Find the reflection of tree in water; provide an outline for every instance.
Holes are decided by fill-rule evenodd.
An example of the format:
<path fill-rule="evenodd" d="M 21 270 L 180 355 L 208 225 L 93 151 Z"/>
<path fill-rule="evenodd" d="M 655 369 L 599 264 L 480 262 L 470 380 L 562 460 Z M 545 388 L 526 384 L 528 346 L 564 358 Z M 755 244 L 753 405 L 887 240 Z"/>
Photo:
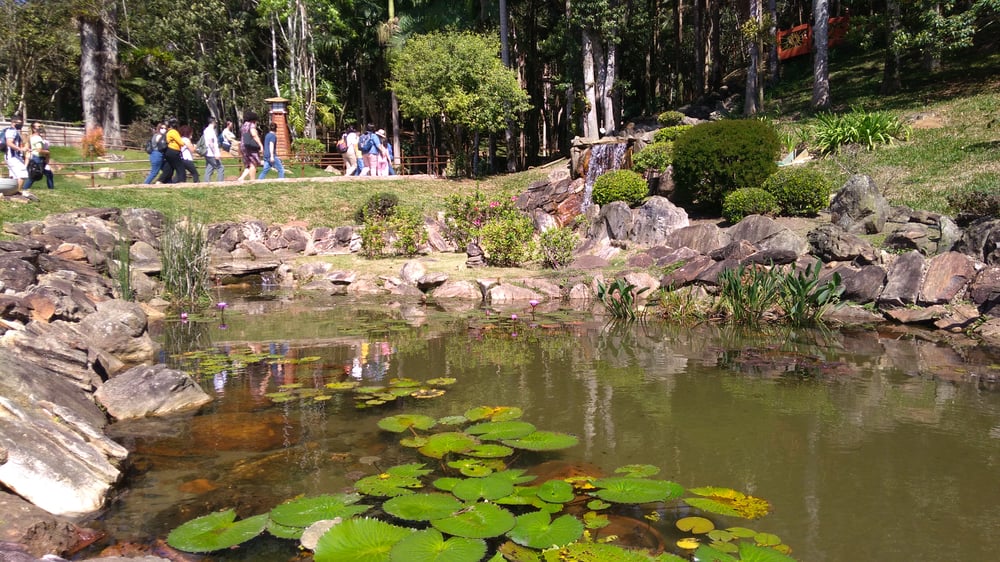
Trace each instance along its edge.
<path fill-rule="evenodd" d="M 211 332 L 216 327 L 209 322 L 177 321 L 166 321 L 162 325 L 163 354 L 168 357 L 206 349 L 212 346 Z"/>

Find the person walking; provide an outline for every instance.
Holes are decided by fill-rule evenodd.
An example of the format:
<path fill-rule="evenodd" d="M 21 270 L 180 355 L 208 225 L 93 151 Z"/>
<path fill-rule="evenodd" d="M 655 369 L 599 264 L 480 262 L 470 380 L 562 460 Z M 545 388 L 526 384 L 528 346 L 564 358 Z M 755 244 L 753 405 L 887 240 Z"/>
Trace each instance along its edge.
<path fill-rule="evenodd" d="M 184 124 L 179 130 L 181 137 L 181 156 L 182 168 L 179 169 L 179 176 L 178 183 L 185 183 L 187 180 L 187 172 L 192 175 L 194 184 L 199 182 L 199 174 L 196 166 L 194 162 L 194 156 L 197 150 L 191 140 L 193 133 L 193 129 L 190 125 Z"/>
<path fill-rule="evenodd" d="M 277 124 L 272 121 L 269 125 L 269 131 L 265 136 L 263 144 L 263 167 L 257 178 L 259 180 L 264 179 L 267 173 L 272 167 L 278 171 L 278 179 L 284 179 L 285 173 L 282 162 L 277 153 Z"/>
<path fill-rule="evenodd" d="M 175 171 L 180 183 L 186 181 L 186 170 L 184 166 L 181 154 L 181 150 L 183 146 L 181 134 L 177 129 L 179 121 L 175 118 L 170 118 L 167 122 L 167 130 L 165 134 L 166 143 L 166 147 L 164 151 L 164 160 L 161 173 L 157 182 L 165 184 L 175 183 Z"/>
<path fill-rule="evenodd" d="M 23 120 L 19 117 L 14 117 L 11 122 L 11 126 L 3 130 L 4 139 L 6 144 L 5 159 L 8 169 L 9 176 L 16 180 L 18 189 L 24 195 L 30 195 L 30 192 L 22 189 L 28 176 L 27 169 L 24 159 L 24 152 L 25 148 L 22 143 L 21 130 L 23 126 Z"/>
<path fill-rule="evenodd" d="M 48 189 L 54 189 L 54 176 L 49 163 L 49 142 L 44 135 L 44 128 L 41 123 L 36 121 L 31 124 L 31 129 L 32 133 L 29 139 L 30 155 L 31 167 L 37 167 L 46 179 Z M 24 191 L 28 192 L 35 181 L 34 177 L 29 173 L 24 185 Z"/>
<path fill-rule="evenodd" d="M 377 176 L 386 176 L 390 175 L 391 163 L 392 156 L 390 151 L 390 147 L 384 129 L 379 129 L 376 133 L 380 142 L 381 148 L 377 156 L 378 168 L 377 166 Z"/>
<path fill-rule="evenodd" d="M 256 173 L 256 168 L 260 163 L 260 152 L 262 144 L 257 129 L 257 116 L 255 112 L 250 111 L 246 114 L 244 123 L 241 127 L 240 148 L 244 169 L 237 181 L 243 181 L 254 178 Z"/>
<path fill-rule="evenodd" d="M 219 144 L 219 135 L 216 130 L 216 118 L 210 117 L 207 125 L 203 131 L 204 142 L 206 149 L 205 158 L 206 164 L 204 176 L 204 181 L 207 182 L 211 181 L 213 170 L 217 175 L 217 181 L 224 181 L 224 167 L 221 160 L 221 152 Z"/>
<path fill-rule="evenodd" d="M 357 132 L 353 124 L 348 126 L 345 137 L 347 149 L 344 153 L 344 158 L 346 166 L 344 175 L 349 176 L 354 175 L 357 170 L 358 164 L 358 154 L 357 150 L 358 136 Z"/>
<path fill-rule="evenodd" d="M 233 156 L 239 155 L 239 146 L 238 139 L 233 130 L 233 122 L 227 120 L 224 128 L 221 134 L 222 139 L 221 148 Z"/>
<path fill-rule="evenodd" d="M 378 168 L 378 157 L 384 149 L 381 145 L 373 124 L 370 123 L 366 125 L 366 131 L 359 140 L 359 147 L 364 157 L 364 170 L 359 174 L 363 176 L 376 176 Z"/>
<path fill-rule="evenodd" d="M 156 125 L 147 147 L 151 168 L 149 173 L 144 181 L 144 184 L 152 184 L 156 179 L 157 175 L 161 172 L 164 162 L 164 153 L 166 146 L 166 135 L 167 129 L 165 123 L 161 122 Z"/>

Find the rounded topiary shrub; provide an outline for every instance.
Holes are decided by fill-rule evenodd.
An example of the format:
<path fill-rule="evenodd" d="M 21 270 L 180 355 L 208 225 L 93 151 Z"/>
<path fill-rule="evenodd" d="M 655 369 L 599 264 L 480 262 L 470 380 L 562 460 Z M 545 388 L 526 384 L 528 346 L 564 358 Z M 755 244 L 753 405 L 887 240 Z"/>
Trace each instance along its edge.
<path fill-rule="evenodd" d="M 593 203 L 603 205 L 616 201 L 623 201 L 631 206 L 640 203 L 649 193 L 647 181 L 637 172 L 630 170 L 615 170 L 603 174 L 594 181 L 592 196 Z"/>
<path fill-rule="evenodd" d="M 679 111 L 669 110 L 659 114 L 658 119 L 659 125 L 663 127 L 670 127 L 681 124 L 681 122 L 685 115 Z"/>
<path fill-rule="evenodd" d="M 646 146 L 633 156 L 633 170 L 639 173 L 644 173 L 648 171 L 664 172 L 671 163 L 673 144 L 672 142 L 655 142 Z"/>
<path fill-rule="evenodd" d="M 654 143 L 666 142 L 675 140 L 683 133 L 691 129 L 694 125 L 676 125 L 674 126 L 670 126 L 664 127 L 655 131 L 653 137 Z"/>
<path fill-rule="evenodd" d="M 492 219 L 483 225 L 480 231 L 479 243 L 485 254 L 485 258 L 488 265 L 499 267 L 515 267 L 533 258 L 535 250 L 535 244 L 533 240 L 534 224 L 530 217 L 521 213 L 511 212 Z"/>
<path fill-rule="evenodd" d="M 773 195 L 777 201 L 783 215 L 794 216 L 814 216 L 820 211 L 828 207 L 833 184 L 821 173 L 814 169 L 798 167 L 782 167 L 764 181 L 762 188 Z"/>
<path fill-rule="evenodd" d="M 675 197 L 679 203 L 690 204 L 711 212 L 720 211 L 725 196 L 736 189 L 748 187 L 760 187 L 764 181 L 778 169 L 776 163 L 781 146 L 777 133 L 769 124 L 755 120 L 724 120 L 695 126 L 678 137 L 674 144 L 673 161 L 673 175 L 675 183 Z"/>
<path fill-rule="evenodd" d="M 724 200 L 722 210 L 722 216 L 731 223 L 735 223 L 752 214 L 765 215 L 775 215 L 781 210 L 775 196 L 761 188 L 741 188 L 727 194 Z"/>

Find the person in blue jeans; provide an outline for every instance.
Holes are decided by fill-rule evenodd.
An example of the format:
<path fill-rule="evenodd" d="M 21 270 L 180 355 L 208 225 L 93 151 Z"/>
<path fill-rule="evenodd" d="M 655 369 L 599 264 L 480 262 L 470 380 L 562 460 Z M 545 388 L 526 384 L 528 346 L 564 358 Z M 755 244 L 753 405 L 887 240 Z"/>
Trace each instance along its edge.
<path fill-rule="evenodd" d="M 164 139 L 167 131 L 165 123 L 161 122 L 157 126 L 152 138 L 151 149 L 149 157 L 151 168 L 150 172 L 146 178 L 143 184 L 152 184 L 161 170 L 164 162 L 164 153 L 159 149 L 160 145 L 165 146 L 165 142 L 161 142 L 161 139 Z"/>
<path fill-rule="evenodd" d="M 278 171 L 278 179 L 284 179 L 285 173 L 281 160 L 277 154 L 277 137 L 276 133 L 277 129 L 277 124 L 273 122 L 269 126 L 269 131 L 265 136 L 263 146 L 263 167 L 257 178 L 259 180 L 264 179 L 267 173 L 272 167 Z"/>

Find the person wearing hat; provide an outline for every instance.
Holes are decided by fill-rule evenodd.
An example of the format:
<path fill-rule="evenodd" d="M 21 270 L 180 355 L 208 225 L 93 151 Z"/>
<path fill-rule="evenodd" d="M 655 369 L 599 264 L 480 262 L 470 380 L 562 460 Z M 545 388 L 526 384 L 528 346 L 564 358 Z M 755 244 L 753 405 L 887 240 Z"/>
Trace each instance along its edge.
<path fill-rule="evenodd" d="M 14 117 L 11 122 L 11 126 L 3 130 L 3 134 L 5 138 L 6 146 L 5 157 L 10 177 L 16 179 L 19 192 L 28 177 L 28 175 L 23 153 L 25 148 L 22 143 L 22 139 L 20 132 L 23 125 L 23 120 L 19 117 Z"/>
<path fill-rule="evenodd" d="M 380 130 L 376 131 L 374 125 L 370 123 L 366 127 L 366 133 L 359 141 L 359 146 L 363 153 L 365 166 L 360 175 L 364 175 L 377 176 L 379 156 L 385 154 L 385 149 L 378 133 L 381 132 L 384 139 L 384 130 Z"/>
<path fill-rule="evenodd" d="M 48 165 L 49 155 L 49 141 L 45 138 L 43 125 L 36 121 L 31 124 L 31 135 L 29 139 L 30 155 L 30 160 L 32 164 L 42 171 L 42 174 L 46 179 L 48 189 L 54 189 L 54 176 L 50 166 Z M 35 180 L 30 173 L 24 185 L 24 191 L 28 193 Z"/>
<path fill-rule="evenodd" d="M 390 146 L 384 129 L 379 129 L 376 133 L 379 139 L 381 145 L 381 149 L 377 157 L 378 166 L 376 175 L 381 176 L 386 176 L 390 175 L 389 171 L 390 167 L 390 163 L 392 156 L 389 148 Z"/>

